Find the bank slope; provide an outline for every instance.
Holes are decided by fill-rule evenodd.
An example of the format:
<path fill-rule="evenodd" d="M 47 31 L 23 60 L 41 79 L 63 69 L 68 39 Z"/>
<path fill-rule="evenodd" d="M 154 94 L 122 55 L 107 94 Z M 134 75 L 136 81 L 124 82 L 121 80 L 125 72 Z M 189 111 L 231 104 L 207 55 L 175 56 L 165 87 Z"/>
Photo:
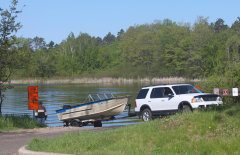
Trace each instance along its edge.
<path fill-rule="evenodd" d="M 35 151 L 39 151 L 56 152 L 76 154 L 153 154 L 240 154 L 240 131 L 240 106 L 238 105 L 224 107 L 222 110 L 196 111 L 190 114 L 179 114 L 161 119 L 157 119 L 151 122 L 110 130 L 98 132 L 83 132 L 66 134 L 52 139 L 33 139 L 28 148 Z"/>

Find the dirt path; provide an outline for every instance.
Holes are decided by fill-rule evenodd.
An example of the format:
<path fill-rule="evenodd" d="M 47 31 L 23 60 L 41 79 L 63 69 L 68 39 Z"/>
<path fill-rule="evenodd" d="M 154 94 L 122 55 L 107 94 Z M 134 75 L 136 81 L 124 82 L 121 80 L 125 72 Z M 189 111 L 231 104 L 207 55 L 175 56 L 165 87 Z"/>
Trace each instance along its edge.
<path fill-rule="evenodd" d="M 53 127 L 51 128 L 33 129 L 23 130 L 15 132 L 0 132 L 0 155 L 16 155 L 18 150 L 21 146 L 25 145 L 29 142 L 34 138 L 47 137 L 53 137 L 68 132 L 88 131 L 102 131 L 104 130 L 116 128 L 117 127 L 109 127 L 95 128 L 85 127 L 87 128 L 71 127 Z"/>

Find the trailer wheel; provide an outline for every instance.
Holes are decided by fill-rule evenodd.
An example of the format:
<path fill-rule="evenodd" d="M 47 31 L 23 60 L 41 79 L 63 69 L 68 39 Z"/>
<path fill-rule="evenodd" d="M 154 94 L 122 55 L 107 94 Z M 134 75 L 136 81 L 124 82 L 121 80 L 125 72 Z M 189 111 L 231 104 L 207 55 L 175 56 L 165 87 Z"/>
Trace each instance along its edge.
<path fill-rule="evenodd" d="M 76 120 L 71 120 L 70 123 L 71 126 L 78 127 L 80 126 L 80 123 Z"/>
<path fill-rule="evenodd" d="M 100 121 L 94 121 L 93 125 L 94 123 L 94 127 L 102 127 L 102 122 Z"/>
<path fill-rule="evenodd" d="M 88 122 L 82 122 L 82 126 L 87 126 L 88 124 Z"/>
<path fill-rule="evenodd" d="M 69 121 L 64 121 L 64 127 L 68 127 L 69 125 Z"/>

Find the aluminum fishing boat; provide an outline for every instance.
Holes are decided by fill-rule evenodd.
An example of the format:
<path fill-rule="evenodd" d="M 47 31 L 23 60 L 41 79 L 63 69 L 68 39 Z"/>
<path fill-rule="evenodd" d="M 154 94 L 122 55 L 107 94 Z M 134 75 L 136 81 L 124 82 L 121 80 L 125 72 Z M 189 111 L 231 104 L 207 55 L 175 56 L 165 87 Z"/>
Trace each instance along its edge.
<path fill-rule="evenodd" d="M 90 94 L 88 97 L 88 102 L 74 106 L 64 105 L 63 108 L 56 111 L 58 116 L 59 120 L 64 121 L 66 126 L 70 125 L 73 126 L 83 126 L 89 123 L 91 123 L 96 127 L 101 127 L 102 125 L 101 121 L 104 120 L 108 120 L 112 119 L 115 115 L 122 113 L 126 106 L 128 102 L 128 96 L 122 97 L 115 97 L 111 94 Z"/>

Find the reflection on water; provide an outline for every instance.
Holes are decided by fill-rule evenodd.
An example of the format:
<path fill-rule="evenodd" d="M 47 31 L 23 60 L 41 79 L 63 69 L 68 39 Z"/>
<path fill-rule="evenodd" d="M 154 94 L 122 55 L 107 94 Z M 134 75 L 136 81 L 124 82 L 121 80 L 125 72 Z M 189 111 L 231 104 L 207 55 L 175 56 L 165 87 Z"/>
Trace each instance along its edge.
<path fill-rule="evenodd" d="M 60 126 L 64 125 L 58 120 L 55 110 L 62 108 L 63 104 L 68 104 L 75 105 L 81 103 L 85 101 L 88 94 L 101 93 L 111 93 L 118 96 L 130 95 L 132 96 L 129 102 L 132 104 L 136 95 L 141 86 L 139 85 L 132 85 L 116 86 L 104 85 L 82 84 L 77 84 L 73 85 L 39 85 L 39 98 L 43 103 L 47 109 L 48 115 L 46 122 L 49 126 Z M 28 110 L 27 103 L 27 85 L 18 85 L 11 89 L 7 90 L 6 94 L 6 98 L 3 105 L 2 110 L 3 114 L 25 114 L 32 115 L 32 111 Z M 121 120 L 115 120 L 115 125 L 113 121 L 102 125 L 107 126 L 125 125 L 135 123 L 134 119 L 126 119 L 127 113 L 125 112 L 116 117 L 119 119 L 123 117 L 125 118 L 121 124 Z"/>

